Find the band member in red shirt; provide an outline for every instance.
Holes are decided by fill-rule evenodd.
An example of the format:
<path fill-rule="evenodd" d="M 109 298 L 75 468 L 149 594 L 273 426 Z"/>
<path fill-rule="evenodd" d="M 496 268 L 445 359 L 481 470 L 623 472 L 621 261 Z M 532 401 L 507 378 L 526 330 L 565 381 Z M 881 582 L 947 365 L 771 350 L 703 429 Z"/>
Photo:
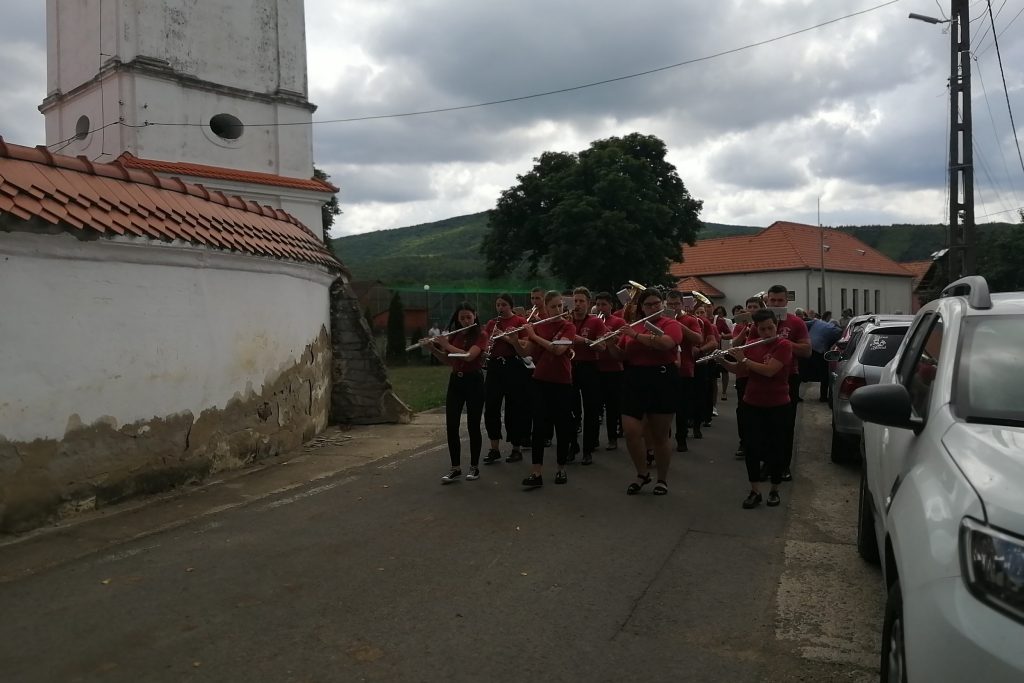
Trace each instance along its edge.
<path fill-rule="evenodd" d="M 792 362 L 792 344 L 788 339 L 776 336 L 778 331 L 774 312 L 763 308 L 752 315 L 758 338 L 776 340 L 743 350 L 733 349 L 729 353 L 737 362 L 721 357 L 716 361 L 730 371 L 749 378 L 742 400 L 747 407 L 749 437 L 745 455 L 750 491 L 741 505 L 747 510 L 756 506 L 763 500 L 759 488 L 761 462 L 766 463 L 771 483 L 766 505 L 774 507 L 780 503 L 778 486 L 782 480 L 785 441 L 790 401 L 788 375 L 788 369 Z"/>
<path fill-rule="evenodd" d="M 557 468 L 555 484 L 567 484 L 567 476 L 564 468 L 573 434 L 571 407 L 572 395 L 572 378 L 569 352 L 576 334 L 576 327 L 563 317 L 548 322 L 526 325 L 527 342 L 516 347 L 519 354 L 532 356 L 535 367 L 532 380 L 533 428 L 532 461 L 531 474 L 521 482 L 527 489 L 543 486 L 542 473 L 546 435 L 553 424 L 557 440 L 556 447 Z M 558 291 L 550 291 L 545 294 L 543 319 L 555 316 L 562 312 L 562 297 Z"/>
<path fill-rule="evenodd" d="M 462 477 L 460 424 L 464 406 L 466 413 L 470 445 L 470 469 L 465 479 L 474 480 L 479 479 L 479 463 L 482 446 L 481 421 L 485 398 L 484 381 L 482 370 L 483 352 L 487 344 L 487 337 L 477 318 L 475 308 L 467 302 L 463 302 L 456 309 L 447 327 L 449 331 L 468 327 L 468 329 L 449 336 L 441 336 L 422 342 L 438 360 L 451 366 L 445 402 L 446 416 L 446 432 L 451 465 L 450 471 L 441 478 L 444 484 L 456 481 Z M 454 358 L 448 354 L 458 354 Z"/>
<path fill-rule="evenodd" d="M 739 446 L 735 454 L 737 458 L 745 458 L 745 447 L 747 442 L 746 429 L 746 408 L 742 400 L 747 382 L 747 376 L 737 375 L 735 385 L 737 400 L 736 414 L 737 420 L 737 428 L 739 440 Z M 748 322 L 737 322 L 733 330 L 732 346 L 739 346 L 746 342 L 749 329 L 752 323 Z M 759 297 L 755 296 L 747 299 L 745 303 L 745 311 L 749 317 L 763 308 L 763 300 Z"/>
<path fill-rule="evenodd" d="M 599 338 L 606 333 L 605 325 L 598 316 L 590 314 L 591 304 L 591 293 L 586 287 L 577 287 L 573 292 L 573 305 L 571 321 L 576 329 L 573 347 L 572 363 L 574 427 L 577 434 L 582 421 L 582 465 L 592 465 L 592 455 L 599 445 L 598 438 L 600 424 L 601 396 L 597 363 L 599 352 L 589 346 L 589 342 Z M 573 460 L 580 449 L 580 443 L 574 438 L 570 445 L 569 462 Z"/>
<path fill-rule="evenodd" d="M 502 335 L 502 332 L 522 326 L 527 320 L 512 313 L 513 303 L 511 295 L 503 293 L 497 297 L 495 305 L 498 316 L 487 323 L 484 330 L 489 340 L 489 348 L 485 386 L 484 422 L 491 447 L 483 460 L 487 465 L 501 460 L 499 445 L 502 436 L 502 404 L 505 404 L 505 430 L 513 448 L 506 461 L 513 462 L 522 461 L 521 447 L 526 443 L 528 425 L 524 414 L 528 409 L 528 387 L 526 371 L 515 349 L 516 340 L 525 336 L 525 332 Z"/>
<path fill-rule="evenodd" d="M 679 395 L 678 352 L 677 347 L 683 340 L 682 328 L 669 311 L 667 315 L 663 313 L 664 305 L 661 293 L 657 289 L 648 288 L 637 297 L 639 319 L 658 314 L 650 320 L 655 331 L 640 323 L 634 323 L 623 327 L 617 344 L 608 343 L 607 348 L 626 364 L 621 408 L 624 432 L 630 455 L 636 468 L 637 480 L 627 487 L 627 495 L 638 494 L 651 480 L 644 441 L 645 435 L 654 451 L 657 468 L 657 482 L 652 491 L 656 495 L 668 494 L 667 477 L 671 456 L 669 436 Z"/>
<path fill-rule="evenodd" d="M 679 365 L 680 387 L 675 418 L 676 452 L 688 452 L 687 437 L 691 413 L 695 413 L 693 407 L 694 395 L 695 351 L 703 342 L 702 326 L 697 318 L 684 310 L 682 294 L 678 291 L 672 290 L 667 293 L 666 303 L 682 326 L 683 339 L 679 347 Z"/>
<path fill-rule="evenodd" d="M 783 482 L 792 480 L 791 466 L 797 408 L 800 399 L 799 394 L 800 384 L 798 358 L 809 358 L 811 353 L 811 345 L 806 325 L 802 319 L 792 313 L 787 312 L 784 318 L 778 320 L 778 335 L 791 341 L 793 357 L 788 372 L 790 403 L 789 408 L 790 412 L 787 425 L 787 432 L 784 448 L 783 465 Z M 785 285 L 777 284 L 769 288 L 767 295 L 768 308 L 785 309 L 788 304 L 788 293 Z M 747 329 L 749 339 L 758 339 L 756 330 Z"/>
<path fill-rule="evenodd" d="M 724 306 L 719 305 L 713 309 L 712 323 L 714 324 L 717 331 L 720 342 L 719 348 L 723 349 L 728 347 L 728 340 L 731 340 L 731 328 L 726 311 Z M 714 369 L 721 379 L 721 389 L 720 393 L 716 384 L 715 389 L 715 394 L 714 401 L 716 405 L 720 395 L 722 401 L 727 401 L 727 392 L 729 377 L 729 373 L 716 365 Z"/>
<path fill-rule="evenodd" d="M 604 406 L 607 441 L 606 450 L 617 450 L 617 440 L 621 433 L 620 397 L 623 372 L 622 362 L 612 357 L 608 350 L 598 352 L 597 365 L 602 402 Z M 623 318 L 613 315 L 614 299 L 610 292 L 601 292 L 596 295 L 595 300 L 598 316 L 602 318 L 607 331 L 614 331 L 626 324 Z"/>
<path fill-rule="evenodd" d="M 696 439 L 702 438 L 701 426 L 710 426 L 713 415 L 713 389 L 716 378 L 710 364 L 703 363 L 695 368 L 694 393 L 693 434 Z M 719 342 L 716 330 L 707 315 L 707 307 L 702 304 L 696 304 L 693 309 L 693 316 L 699 320 L 702 329 L 703 339 L 697 350 L 697 357 L 706 355 L 719 348 Z"/>

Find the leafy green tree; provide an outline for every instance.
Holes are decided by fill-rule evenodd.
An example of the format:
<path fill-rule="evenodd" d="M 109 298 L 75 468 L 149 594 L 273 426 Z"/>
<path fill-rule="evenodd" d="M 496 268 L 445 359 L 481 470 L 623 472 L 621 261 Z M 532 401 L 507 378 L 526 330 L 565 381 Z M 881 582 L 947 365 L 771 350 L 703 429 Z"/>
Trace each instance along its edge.
<path fill-rule="evenodd" d="M 1020 291 L 1024 290 L 1024 250 L 1020 246 L 1024 241 L 1024 225 L 1008 224 L 1000 229 L 986 231 L 985 238 L 978 243 L 977 264 L 977 272 L 985 277 L 991 291 L 997 292 Z"/>
<path fill-rule="evenodd" d="M 342 213 L 338 201 L 337 194 L 333 194 L 330 200 L 321 205 L 322 217 L 322 222 L 325 241 L 333 254 L 333 246 L 328 236 L 329 229 L 332 227 L 336 216 Z M 330 175 L 318 168 L 314 167 L 314 178 L 326 182 L 330 182 Z"/>
<path fill-rule="evenodd" d="M 407 359 L 405 348 L 405 335 L 404 331 L 405 323 L 404 308 L 399 294 L 396 290 L 390 302 L 387 329 L 387 338 L 386 357 L 389 365 L 404 365 Z"/>
<path fill-rule="evenodd" d="M 669 265 L 679 259 L 682 244 L 694 245 L 701 223 L 698 218 L 703 202 L 692 198 L 671 163 L 665 161 L 666 145 L 656 136 L 633 133 L 625 136 L 598 140 L 579 153 L 545 152 L 538 157 L 532 170 L 517 177 L 519 183 L 501 193 L 495 209 L 490 212 L 488 230 L 481 246 L 490 278 L 507 273 L 523 262 L 534 276 L 543 264 L 565 285 L 582 284 L 601 289 L 614 289 L 630 279 L 653 285 L 670 282 Z"/>

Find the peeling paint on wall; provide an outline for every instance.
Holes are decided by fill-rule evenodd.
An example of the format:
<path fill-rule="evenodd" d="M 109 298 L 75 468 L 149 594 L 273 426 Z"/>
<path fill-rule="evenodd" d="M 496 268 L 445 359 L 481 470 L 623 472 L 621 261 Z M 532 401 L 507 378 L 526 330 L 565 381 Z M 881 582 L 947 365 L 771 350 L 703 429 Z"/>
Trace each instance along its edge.
<path fill-rule="evenodd" d="M 61 439 L 39 439 L 29 442 L 8 441 L 0 434 L 0 532 L 17 532 L 37 527 L 78 511 L 103 507 L 136 495 L 154 493 L 201 480 L 212 473 L 243 467 L 298 447 L 327 426 L 332 347 L 326 328 L 322 328 L 317 338 L 304 349 L 294 364 L 279 369 L 258 393 L 251 390 L 240 392 L 224 407 L 205 410 L 197 417 L 189 412 L 143 420 L 119 426 L 114 418 L 101 418 L 86 426 L 77 415 L 68 416 L 68 430 Z"/>

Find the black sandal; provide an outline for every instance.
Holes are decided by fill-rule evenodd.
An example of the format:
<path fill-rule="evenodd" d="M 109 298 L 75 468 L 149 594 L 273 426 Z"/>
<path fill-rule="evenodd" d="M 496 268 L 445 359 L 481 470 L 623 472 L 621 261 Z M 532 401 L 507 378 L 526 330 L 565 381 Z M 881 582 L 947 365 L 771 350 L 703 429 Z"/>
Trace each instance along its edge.
<path fill-rule="evenodd" d="M 664 480 L 658 480 L 656 484 L 652 490 L 653 495 L 667 495 L 668 491 L 667 482 Z"/>
<path fill-rule="evenodd" d="M 626 490 L 627 495 L 634 495 L 640 493 L 643 487 L 651 483 L 650 473 L 648 473 L 643 476 L 637 475 L 638 481 L 630 484 Z"/>

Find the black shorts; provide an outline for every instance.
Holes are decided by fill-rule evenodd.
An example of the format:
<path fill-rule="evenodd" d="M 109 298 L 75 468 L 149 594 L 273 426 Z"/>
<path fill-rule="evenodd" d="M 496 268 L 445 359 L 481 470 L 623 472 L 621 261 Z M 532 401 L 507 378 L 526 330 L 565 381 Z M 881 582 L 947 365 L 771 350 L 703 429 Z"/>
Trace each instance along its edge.
<path fill-rule="evenodd" d="M 639 419 L 648 414 L 675 414 L 681 389 L 678 368 L 674 365 L 644 366 L 627 366 L 624 373 L 621 407 L 621 414 Z"/>

